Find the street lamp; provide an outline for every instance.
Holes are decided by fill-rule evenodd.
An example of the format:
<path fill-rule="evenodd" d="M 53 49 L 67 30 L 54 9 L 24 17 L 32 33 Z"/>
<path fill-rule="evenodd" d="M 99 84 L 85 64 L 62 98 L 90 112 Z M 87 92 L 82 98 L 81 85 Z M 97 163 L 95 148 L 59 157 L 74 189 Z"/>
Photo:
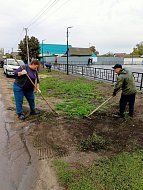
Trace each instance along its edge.
<path fill-rule="evenodd" d="M 43 53 L 43 42 L 47 39 L 43 39 L 45 40 L 42 40 L 42 60 L 43 66 L 44 68 L 44 64 Z"/>
<path fill-rule="evenodd" d="M 67 27 L 67 76 L 69 74 L 69 70 L 68 65 L 69 67 L 68 62 L 68 54 L 69 50 L 68 45 L 68 29 L 72 28 L 72 25 L 71 27 Z"/>

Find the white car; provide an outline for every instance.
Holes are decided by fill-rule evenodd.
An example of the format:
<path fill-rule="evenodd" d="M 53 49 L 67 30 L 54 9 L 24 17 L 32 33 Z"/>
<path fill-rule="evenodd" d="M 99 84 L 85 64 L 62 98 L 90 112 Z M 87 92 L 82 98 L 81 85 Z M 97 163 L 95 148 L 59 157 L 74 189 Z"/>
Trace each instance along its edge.
<path fill-rule="evenodd" d="M 14 71 L 19 68 L 21 64 L 18 62 L 20 61 L 16 62 L 15 59 L 6 59 L 5 58 L 3 67 L 4 73 L 4 75 L 5 73 L 7 77 L 12 76 L 14 76 Z"/>

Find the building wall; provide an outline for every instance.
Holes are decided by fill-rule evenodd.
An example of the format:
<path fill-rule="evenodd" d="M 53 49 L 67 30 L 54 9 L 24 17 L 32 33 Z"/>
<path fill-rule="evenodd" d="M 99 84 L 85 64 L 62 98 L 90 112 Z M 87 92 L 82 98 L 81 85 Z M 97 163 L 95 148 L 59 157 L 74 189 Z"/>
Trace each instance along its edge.
<path fill-rule="evenodd" d="M 124 64 L 124 58 L 112 57 L 97 57 L 97 63 L 95 64 L 102 64 L 109 65 L 113 65 L 118 63 L 119 64 Z"/>
<path fill-rule="evenodd" d="M 143 64 L 143 58 L 124 58 L 110 57 L 112 58 L 108 57 L 96 57 L 94 58 L 93 59 L 93 64 L 102 65 L 113 65 L 117 63 L 122 64 Z M 71 64 L 86 64 L 88 63 L 88 59 L 92 57 L 89 56 L 83 57 L 72 56 L 74 57 L 69 57 L 68 61 L 70 65 Z M 62 64 L 66 64 L 67 62 L 67 58 L 65 57 L 57 57 L 57 62 Z M 44 57 L 44 62 L 50 62 L 54 63 L 55 61 L 55 57 Z"/>
<path fill-rule="evenodd" d="M 143 62 L 143 58 L 136 58 L 132 57 L 134 58 L 124 58 L 124 64 L 142 64 Z"/>
<path fill-rule="evenodd" d="M 57 44 L 40 44 L 40 54 L 42 57 L 42 52 L 43 50 L 43 55 L 51 55 L 56 54 L 57 55 L 61 55 L 65 54 L 67 50 L 67 45 Z M 68 47 L 70 48 L 71 46 L 70 44 Z"/>
<path fill-rule="evenodd" d="M 89 60 L 90 56 L 76 57 L 78 56 L 71 56 L 73 57 L 68 57 L 68 63 L 71 64 L 87 64 L 88 62 L 88 58 Z M 57 57 L 57 62 L 62 64 L 66 64 L 67 62 L 67 58 L 65 57 Z M 55 57 L 44 57 L 44 62 L 53 62 L 54 64 L 55 60 Z"/>

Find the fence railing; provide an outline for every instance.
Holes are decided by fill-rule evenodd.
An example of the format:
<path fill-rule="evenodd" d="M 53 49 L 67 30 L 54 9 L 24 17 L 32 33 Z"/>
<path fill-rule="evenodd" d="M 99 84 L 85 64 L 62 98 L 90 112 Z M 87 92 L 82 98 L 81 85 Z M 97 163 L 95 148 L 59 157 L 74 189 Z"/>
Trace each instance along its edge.
<path fill-rule="evenodd" d="M 91 67 L 75 65 L 69 65 L 68 67 L 69 73 L 73 74 L 80 75 L 94 79 L 102 80 L 114 83 L 115 81 L 116 83 L 116 77 L 117 75 L 113 72 L 115 71 L 111 69 L 107 69 Z M 136 86 L 137 87 L 141 90 L 143 89 L 143 73 L 136 72 L 132 72 L 134 76 L 135 80 Z M 67 71 L 67 65 L 65 64 L 59 64 L 57 65 L 53 65 L 53 69 L 55 70 L 59 70 L 65 72 Z"/>

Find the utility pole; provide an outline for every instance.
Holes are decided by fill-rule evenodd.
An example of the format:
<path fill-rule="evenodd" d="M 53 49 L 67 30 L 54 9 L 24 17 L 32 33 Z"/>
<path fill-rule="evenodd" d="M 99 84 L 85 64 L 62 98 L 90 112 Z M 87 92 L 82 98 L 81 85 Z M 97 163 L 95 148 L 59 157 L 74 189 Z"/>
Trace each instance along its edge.
<path fill-rule="evenodd" d="M 27 32 L 28 28 L 24 28 L 26 33 L 26 37 L 25 35 L 26 39 L 26 43 L 27 51 L 27 59 L 28 65 L 30 63 L 29 58 L 29 52 L 28 39 Z"/>
<path fill-rule="evenodd" d="M 71 27 L 67 27 L 67 76 L 69 74 L 69 70 L 68 57 L 69 52 L 68 41 L 68 29 L 73 28 Z"/>
<path fill-rule="evenodd" d="M 44 52 L 43 43 L 46 39 L 42 40 L 42 59 L 43 69 L 44 67 L 44 57 L 43 56 Z"/>

